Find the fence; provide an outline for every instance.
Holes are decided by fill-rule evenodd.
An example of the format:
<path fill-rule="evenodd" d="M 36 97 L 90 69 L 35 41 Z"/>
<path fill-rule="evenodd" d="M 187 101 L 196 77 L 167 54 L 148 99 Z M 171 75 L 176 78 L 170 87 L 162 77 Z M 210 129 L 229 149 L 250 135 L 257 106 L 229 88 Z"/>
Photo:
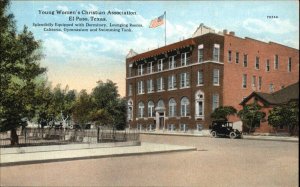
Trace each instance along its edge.
<path fill-rule="evenodd" d="M 73 143 L 95 143 L 114 142 L 135 141 L 139 140 L 139 133 L 135 131 L 130 130 L 122 131 L 118 131 L 111 129 L 106 128 L 88 129 L 81 130 L 69 129 L 54 129 L 28 128 L 22 129 L 17 129 L 18 138 L 18 142 L 19 142 L 17 146 L 23 146 L 46 145 L 68 144 Z M 10 132 L 0 133 L 0 147 L 9 147 L 11 142 L 10 141 Z"/>

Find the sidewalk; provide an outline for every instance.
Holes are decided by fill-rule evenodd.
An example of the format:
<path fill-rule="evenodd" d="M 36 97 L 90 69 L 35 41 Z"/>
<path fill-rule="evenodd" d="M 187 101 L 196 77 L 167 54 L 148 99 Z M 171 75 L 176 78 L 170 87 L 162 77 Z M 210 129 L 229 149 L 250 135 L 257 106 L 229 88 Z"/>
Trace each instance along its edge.
<path fill-rule="evenodd" d="M 299 142 L 299 137 L 282 136 L 278 136 L 264 135 L 266 136 L 260 135 L 243 135 L 243 139 L 252 140 L 259 140 L 274 141 L 278 141 L 295 142 Z M 148 132 L 144 131 L 146 132 L 140 132 L 140 134 L 153 135 L 158 135 L 177 136 L 185 136 L 204 137 L 210 137 L 210 134 L 206 132 L 201 134 L 202 133 L 198 133 L 180 132 L 172 132 L 164 131 L 166 132 L 161 131 L 155 132 L 157 131 Z"/>
<path fill-rule="evenodd" d="M 151 154 L 171 152 L 184 151 L 192 151 L 197 149 L 194 147 L 182 146 L 165 144 L 143 143 L 139 146 L 118 147 L 100 148 L 83 149 L 75 150 L 46 151 L 38 152 L 18 153 L 0 154 L 0 166 L 5 166 L 23 164 L 28 164 L 49 162 L 60 161 L 83 159 L 99 158 L 119 156 L 137 155 L 146 154 Z M 38 147 L 35 148 L 38 149 Z"/>

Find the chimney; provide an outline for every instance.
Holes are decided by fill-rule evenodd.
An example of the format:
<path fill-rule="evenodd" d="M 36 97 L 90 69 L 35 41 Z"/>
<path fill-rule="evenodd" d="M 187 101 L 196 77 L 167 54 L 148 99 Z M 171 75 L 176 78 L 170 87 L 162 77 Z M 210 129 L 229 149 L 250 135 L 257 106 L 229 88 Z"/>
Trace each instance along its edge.
<path fill-rule="evenodd" d="M 227 32 L 227 29 L 224 29 L 223 32 L 224 35 L 227 34 L 228 30 Z"/>
<path fill-rule="evenodd" d="M 233 36 L 235 36 L 235 32 L 234 31 L 230 31 L 229 34 Z"/>

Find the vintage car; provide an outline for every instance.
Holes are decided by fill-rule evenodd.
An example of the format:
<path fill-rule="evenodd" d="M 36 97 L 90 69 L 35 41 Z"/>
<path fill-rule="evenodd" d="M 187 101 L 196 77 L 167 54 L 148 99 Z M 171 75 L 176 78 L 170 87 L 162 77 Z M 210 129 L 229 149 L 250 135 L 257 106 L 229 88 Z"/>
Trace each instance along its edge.
<path fill-rule="evenodd" d="M 237 138 L 242 138 L 242 133 L 238 130 L 233 128 L 233 124 L 234 123 L 223 120 L 218 120 L 220 121 L 213 121 L 211 127 L 210 125 L 211 130 L 210 132 L 212 137 L 216 138 L 217 137 L 228 137 L 232 139 Z"/>

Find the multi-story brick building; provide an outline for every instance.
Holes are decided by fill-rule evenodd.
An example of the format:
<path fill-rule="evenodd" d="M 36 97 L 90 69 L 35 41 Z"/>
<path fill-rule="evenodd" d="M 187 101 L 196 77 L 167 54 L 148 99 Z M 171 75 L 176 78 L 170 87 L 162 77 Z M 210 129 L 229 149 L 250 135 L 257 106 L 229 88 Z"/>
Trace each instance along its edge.
<path fill-rule="evenodd" d="M 273 92 L 284 86 L 289 85 L 298 81 L 299 71 L 299 50 L 271 42 L 267 43 L 249 38 L 242 38 L 235 36 L 234 32 L 228 32 L 225 30 L 221 33 L 216 33 L 211 29 L 201 24 L 192 37 L 188 39 L 140 54 L 131 51 L 126 58 L 126 97 L 128 101 L 128 123 L 130 127 L 136 128 L 179 130 L 195 129 L 200 130 L 208 127 L 211 122 L 210 115 L 215 108 L 222 105 L 233 106 L 238 109 L 241 109 L 240 104 L 244 98 L 254 91 L 269 92 Z M 230 119 L 234 121 L 239 121 L 237 117 Z"/>

